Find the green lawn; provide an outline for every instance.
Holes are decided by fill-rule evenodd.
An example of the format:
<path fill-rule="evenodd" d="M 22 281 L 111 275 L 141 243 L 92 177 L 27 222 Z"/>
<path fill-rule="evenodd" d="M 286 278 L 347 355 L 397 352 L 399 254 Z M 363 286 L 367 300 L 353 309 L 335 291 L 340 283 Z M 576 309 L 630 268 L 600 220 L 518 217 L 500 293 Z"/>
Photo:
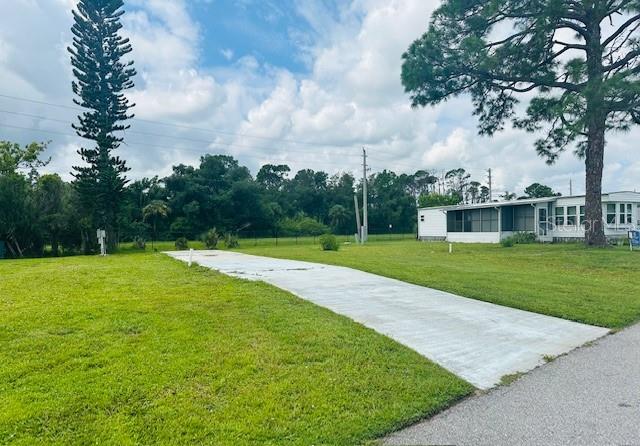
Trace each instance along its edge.
<path fill-rule="evenodd" d="M 629 253 L 628 248 L 588 249 L 579 244 L 519 245 L 513 248 L 503 248 L 498 245 L 455 245 L 453 254 L 448 254 L 448 243 L 422 243 L 414 241 L 391 241 L 383 243 L 372 243 L 366 246 L 344 245 L 339 252 L 322 252 L 317 245 L 310 244 L 293 246 L 253 246 L 249 243 L 242 244 L 241 251 L 252 254 L 309 261 L 346 266 L 494 303 L 606 327 L 621 328 L 640 320 L 640 252 Z"/>
<path fill-rule="evenodd" d="M 244 445 L 358 445 L 436 412 L 473 391 L 471 386 L 415 353 L 359 325 L 267 285 L 232 279 L 198 267 L 189 268 L 160 254 L 127 253 L 106 258 L 88 257 L 0 262 L 0 444 L 116 445 L 187 444 Z M 280 252 L 326 260 L 333 254 L 324 256 L 307 245 L 307 250 Z M 356 260 L 365 250 L 346 249 L 331 258 Z M 401 246 L 426 249 L 423 245 L 406 244 Z"/>

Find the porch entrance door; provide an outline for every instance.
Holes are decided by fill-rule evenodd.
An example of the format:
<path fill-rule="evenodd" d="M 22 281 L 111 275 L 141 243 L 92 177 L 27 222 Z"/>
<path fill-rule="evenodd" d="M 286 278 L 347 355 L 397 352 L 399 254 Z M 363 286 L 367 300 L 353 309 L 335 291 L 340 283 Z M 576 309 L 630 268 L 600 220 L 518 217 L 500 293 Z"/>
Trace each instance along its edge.
<path fill-rule="evenodd" d="M 549 241 L 549 232 L 550 230 L 548 216 L 548 211 L 545 205 L 544 209 L 543 207 L 538 208 L 538 236 L 541 241 Z"/>

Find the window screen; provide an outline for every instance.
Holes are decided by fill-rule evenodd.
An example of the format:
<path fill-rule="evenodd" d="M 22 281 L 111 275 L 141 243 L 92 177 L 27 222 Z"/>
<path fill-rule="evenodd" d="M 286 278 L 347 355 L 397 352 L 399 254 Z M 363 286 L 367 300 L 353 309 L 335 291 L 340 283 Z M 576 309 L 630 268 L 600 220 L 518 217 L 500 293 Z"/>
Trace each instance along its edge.
<path fill-rule="evenodd" d="M 463 211 L 449 211 L 447 214 L 447 228 L 448 232 L 462 232 L 463 228 Z"/>
<path fill-rule="evenodd" d="M 616 204 L 608 204 L 607 207 L 607 224 L 616 224 Z"/>
<path fill-rule="evenodd" d="M 481 217 L 482 221 L 482 232 L 498 232 L 499 228 L 498 221 L 498 210 L 494 209 L 482 209 L 482 213 Z"/>
<path fill-rule="evenodd" d="M 566 224 L 569 226 L 575 226 L 577 222 L 576 219 L 577 206 L 568 206 L 567 209 Z"/>
<path fill-rule="evenodd" d="M 514 231 L 535 231 L 535 211 L 533 207 L 528 205 L 523 206 L 518 206 L 514 207 Z"/>
<path fill-rule="evenodd" d="M 556 207 L 554 212 L 555 216 L 555 222 L 556 226 L 564 226 L 565 222 L 565 208 L 563 207 Z"/>

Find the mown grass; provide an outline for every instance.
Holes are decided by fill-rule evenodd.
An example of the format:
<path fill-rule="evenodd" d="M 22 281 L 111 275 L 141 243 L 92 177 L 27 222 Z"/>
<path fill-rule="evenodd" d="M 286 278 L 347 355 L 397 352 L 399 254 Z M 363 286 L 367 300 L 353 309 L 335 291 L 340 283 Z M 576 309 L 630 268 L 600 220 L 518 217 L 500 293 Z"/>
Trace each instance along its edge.
<path fill-rule="evenodd" d="M 351 321 L 267 285 L 237 280 L 198 267 L 189 268 L 160 254 L 130 252 L 125 255 L 0 262 L 0 444 L 33 445 L 139 445 L 160 444 L 271 445 L 359 445 L 436 412 L 473 391 L 472 387 L 414 352 Z"/>
<path fill-rule="evenodd" d="M 363 246 L 351 244 L 342 246 L 339 252 L 323 252 L 314 244 L 273 247 L 241 245 L 241 251 L 252 254 L 317 262 L 345 266 L 498 304 L 610 328 L 621 328 L 640 320 L 640 252 L 629 252 L 627 248 L 587 249 L 580 244 L 521 245 L 511 248 L 503 248 L 497 245 L 455 245 L 453 254 L 448 254 L 448 243 L 422 243 L 414 241 L 391 241 L 384 243 L 373 243 Z"/>
<path fill-rule="evenodd" d="M 319 245 L 319 237 L 304 236 L 298 237 L 281 237 L 277 238 L 269 237 L 252 237 L 248 234 L 244 234 L 239 240 L 241 247 L 277 247 L 296 246 Z M 415 241 L 417 235 L 413 234 L 373 234 L 369 236 L 370 242 L 374 243 L 407 241 Z M 175 250 L 175 241 L 157 241 L 153 243 L 153 248 L 158 251 L 170 251 Z M 132 243 L 122 243 L 120 246 L 120 253 L 127 252 L 140 252 L 134 248 Z M 354 235 L 338 235 L 336 237 L 340 243 L 349 243 L 354 242 Z M 189 241 L 189 248 L 198 249 L 205 249 L 204 243 L 198 239 L 194 241 Z M 152 252 L 152 241 L 146 241 L 146 250 Z M 219 249 L 225 249 L 224 242 L 221 238 L 217 247 Z"/>

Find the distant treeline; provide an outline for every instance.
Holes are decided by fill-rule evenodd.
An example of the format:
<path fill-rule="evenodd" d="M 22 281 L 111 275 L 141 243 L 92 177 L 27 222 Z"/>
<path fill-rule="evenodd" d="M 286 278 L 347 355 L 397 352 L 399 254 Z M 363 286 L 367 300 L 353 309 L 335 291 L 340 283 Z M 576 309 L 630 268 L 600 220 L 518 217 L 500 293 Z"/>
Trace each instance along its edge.
<path fill-rule="evenodd" d="M 255 176 L 230 155 L 204 155 L 196 167 L 181 164 L 173 167 L 173 173 L 165 178 L 147 178 L 127 183 L 118 212 L 116 234 L 119 242 L 157 239 L 174 240 L 181 237 L 196 239 L 212 228 L 223 234 L 265 237 L 319 235 L 324 233 L 351 234 L 356 232 L 354 193 L 362 204 L 362 183 L 349 173 L 334 174 L 306 169 L 293 174 L 287 165 L 264 165 Z M 38 175 L 38 169 L 47 163 L 38 160 L 44 146 L 36 144 L 23 148 L 7 142 L 0 143 L 0 240 L 5 242 L 7 254 L 13 257 L 69 254 L 94 252 L 96 248 L 95 225 L 86 215 L 75 184 L 63 181 L 58 175 Z M 427 171 L 419 171 L 412 175 L 398 174 L 387 170 L 373 174 L 368 178 L 369 226 L 372 233 L 410 233 L 415 231 L 417 207 L 487 201 L 489 189 L 470 179 L 464 169 L 455 169 L 439 177 Z"/>

